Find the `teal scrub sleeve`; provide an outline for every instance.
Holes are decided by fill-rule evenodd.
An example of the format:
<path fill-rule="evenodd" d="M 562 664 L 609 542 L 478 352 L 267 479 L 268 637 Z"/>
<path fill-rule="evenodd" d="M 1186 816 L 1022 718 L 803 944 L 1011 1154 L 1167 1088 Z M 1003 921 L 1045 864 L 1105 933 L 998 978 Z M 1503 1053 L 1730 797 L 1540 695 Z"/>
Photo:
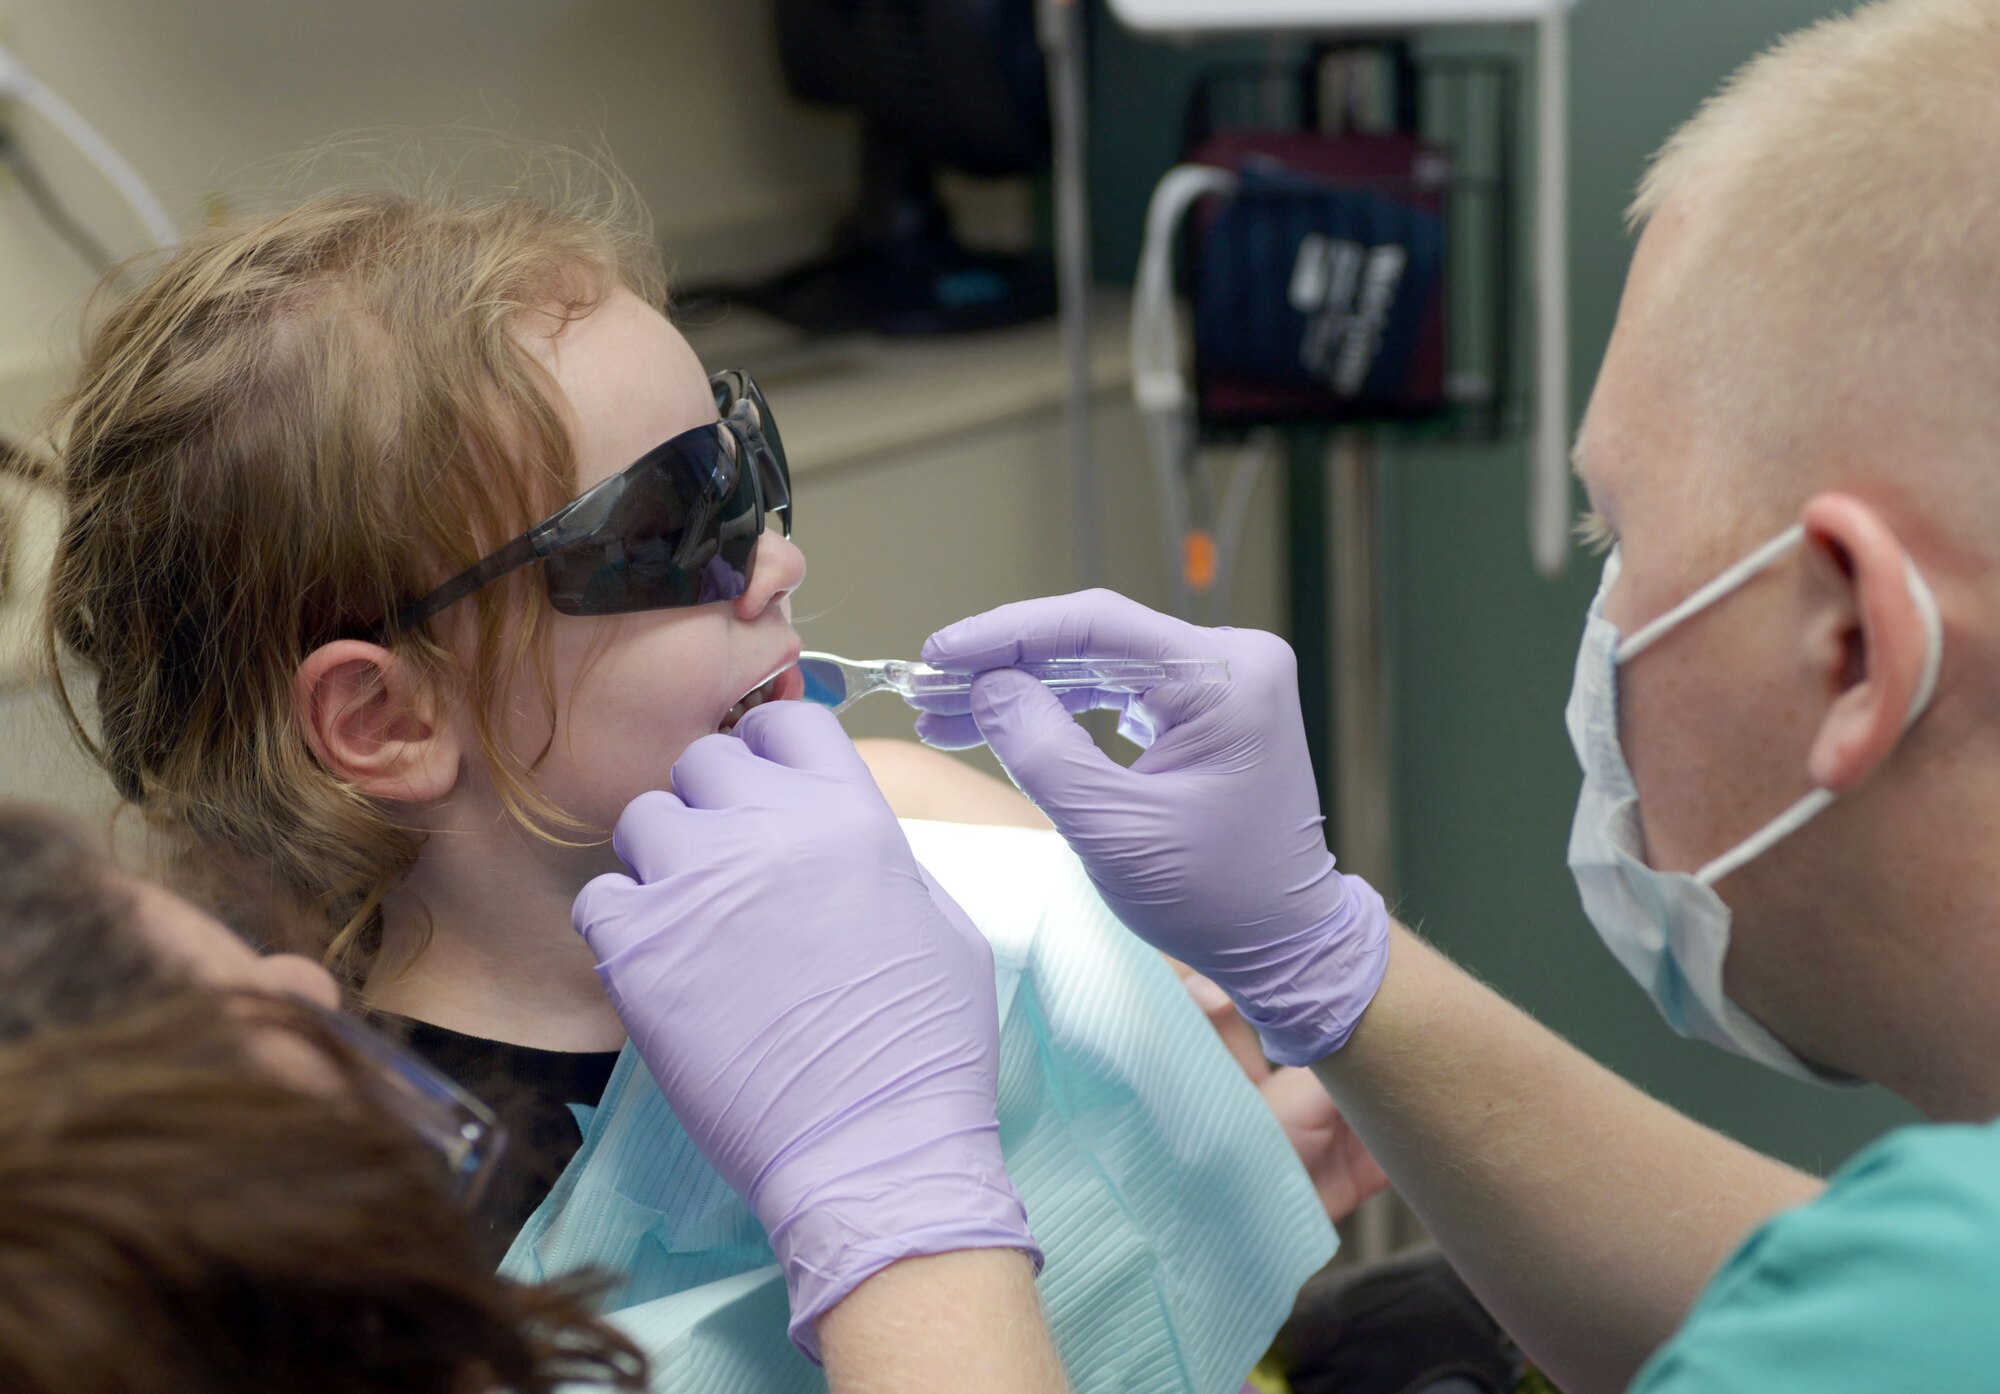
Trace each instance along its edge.
<path fill-rule="evenodd" d="M 1904 1128 L 1866 1151 L 1840 1172 L 1820 1198 L 1767 1223 L 1729 1261 L 1701 1297 L 1680 1332 L 1657 1353 L 1632 1386 L 1632 1394 L 1799 1394 L 2000 1388 L 2000 1134 L 1993 1125 Z"/>

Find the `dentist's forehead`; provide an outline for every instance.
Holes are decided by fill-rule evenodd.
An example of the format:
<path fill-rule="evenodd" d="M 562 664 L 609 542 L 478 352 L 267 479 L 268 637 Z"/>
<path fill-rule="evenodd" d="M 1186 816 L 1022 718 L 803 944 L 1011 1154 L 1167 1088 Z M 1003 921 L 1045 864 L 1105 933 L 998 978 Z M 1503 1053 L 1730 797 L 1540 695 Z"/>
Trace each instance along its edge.
<path fill-rule="evenodd" d="M 1693 212 L 1681 203 L 1662 211 L 1647 227 L 1636 250 L 1617 319 L 1572 457 L 1593 506 L 1629 549 L 1644 555 L 1646 571 L 1660 570 L 1662 579 L 1695 577 L 1738 549 L 1736 534 L 1744 522 L 1747 478 L 1730 442 L 1743 443 L 1707 409 L 1703 381 L 1726 365 L 1701 360 L 1685 331 L 1690 312 L 1701 303 L 1704 288 L 1687 280 L 1689 238 L 1694 235 Z"/>

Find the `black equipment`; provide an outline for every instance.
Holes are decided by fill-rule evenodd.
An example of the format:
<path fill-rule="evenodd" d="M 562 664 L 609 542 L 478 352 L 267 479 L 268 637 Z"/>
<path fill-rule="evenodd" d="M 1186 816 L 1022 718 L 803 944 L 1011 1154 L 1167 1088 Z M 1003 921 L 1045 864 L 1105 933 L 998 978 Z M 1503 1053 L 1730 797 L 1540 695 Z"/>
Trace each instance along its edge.
<path fill-rule="evenodd" d="M 975 253 L 960 244 L 934 183 L 937 167 L 948 165 L 977 176 L 1031 175 L 1049 167 L 1050 123 L 1044 62 L 1036 31 L 1035 0 L 776 0 L 778 42 L 789 85 L 806 99 L 857 107 L 865 119 L 861 204 L 840 227 L 830 256 L 734 296 L 811 331 L 922 334 L 988 329 L 1045 317 L 1055 309 L 1053 266 L 1047 257 Z"/>

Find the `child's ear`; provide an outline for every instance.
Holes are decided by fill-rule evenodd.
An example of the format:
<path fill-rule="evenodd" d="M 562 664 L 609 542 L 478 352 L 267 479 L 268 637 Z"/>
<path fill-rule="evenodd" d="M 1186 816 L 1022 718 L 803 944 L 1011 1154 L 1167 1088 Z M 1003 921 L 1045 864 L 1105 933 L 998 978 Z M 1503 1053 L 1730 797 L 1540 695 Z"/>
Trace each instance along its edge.
<path fill-rule="evenodd" d="M 461 755 L 457 736 L 442 715 L 432 685 L 420 682 L 411 665 L 383 646 L 356 640 L 339 640 L 312 651 L 299 666 L 292 681 L 296 719 L 309 748 L 328 771 L 369 796 L 393 802 L 417 804 L 437 801 L 449 794 L 457 781 Z"/>

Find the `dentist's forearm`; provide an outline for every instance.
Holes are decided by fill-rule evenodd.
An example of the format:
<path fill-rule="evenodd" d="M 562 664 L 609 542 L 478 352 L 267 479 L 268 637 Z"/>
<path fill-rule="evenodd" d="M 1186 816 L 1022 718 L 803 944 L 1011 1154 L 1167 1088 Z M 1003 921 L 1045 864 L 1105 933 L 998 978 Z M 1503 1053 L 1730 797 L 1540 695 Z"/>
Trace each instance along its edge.
<path fill-rule="evenodd" d="M 975 1250 L 900 1261 L 871 1277 L 818 1321 L 818 1333 L 832 1394 L 928 1394 L 945 1388 L 967 1394 L 1067 1394 L 1068 1386 L 1039 1304 L 1033 1267 L 1026 1255 L 1010 1250 Z"/>
<path fill-rule="evenodd" d="M 1385 980 L 1347 1047 L 1314 1068 L 1342 1111 L 1460 1271 L 1505 1328 L 1568 1394 L 1603 1394 L 1624 1389 L 1648 1355 L 1672 1332 L 1726 1255 L 1758 1222 L 1817 1193 L 1821 1183 L 1695 1123 L 1604 1069 L 1397 925 Z"/>

